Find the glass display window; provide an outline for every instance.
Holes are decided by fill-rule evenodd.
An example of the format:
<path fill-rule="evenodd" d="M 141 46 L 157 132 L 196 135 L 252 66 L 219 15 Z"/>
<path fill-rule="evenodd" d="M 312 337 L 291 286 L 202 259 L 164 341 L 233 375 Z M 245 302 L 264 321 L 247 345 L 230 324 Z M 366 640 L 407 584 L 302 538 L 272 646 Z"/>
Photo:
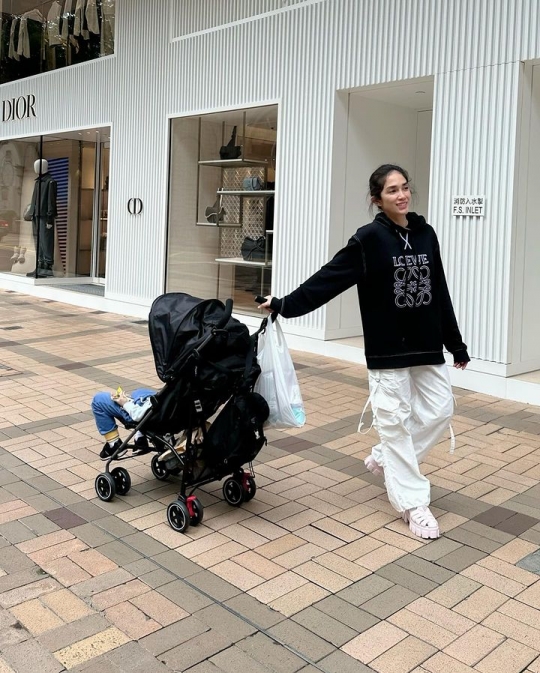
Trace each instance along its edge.
<path fill-rule="evenodd" d="M 257 315 L 254 296 L 270 294 L 274 228 L 274 205 L 276 189 L 275 165 L 277 140 L 277 105 L 273 105 L 199 116 L 172 119 L 171 127 L 169 216 L 166 291 L 180 291 L 206 298 L 217 297 L 222 300 L 233 297 L 235 311 Z"/>
<path fill-rule="evenodd" d="M 89 282 L 101 283 L 105 277 L 109 171 L 109 128 L 101 128 L 4 141 L 0 142 L 0 272 L 21 275 L 40 282 L 64 284 L 72 278 L 82 278 Z"/>

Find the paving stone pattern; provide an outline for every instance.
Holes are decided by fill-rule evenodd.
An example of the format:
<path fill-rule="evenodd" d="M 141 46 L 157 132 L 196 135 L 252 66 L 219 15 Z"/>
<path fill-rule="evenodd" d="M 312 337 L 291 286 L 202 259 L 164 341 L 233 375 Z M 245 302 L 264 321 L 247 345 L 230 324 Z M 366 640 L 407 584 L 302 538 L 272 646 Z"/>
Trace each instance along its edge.
<path fill-rule="evenodd" d="M 540 672 L 540 408 L 456 389 L 456 452 L 450 455 L 447 437 L 435 448 L 422 468 L 432 481 L 432 504 L 444 534 L 438 541 L 424 542 L 414 537 L 388 503 L 382 481 L 365 470 L 363 460 L 377 437 L 357 434 L 358 416 L 367 398 L 367 370 L 357 365 L 298 352 L 293 353 L 307 410 L 308 425 L 300 429 L 268 432 L 269 442 L 256 460 L 257 496 L 237 510 L 223 502 L 220 483 L 199 490 L 205 509 L 204 523 L 180 536 L 167 525 L 165 511 L 177 492 L 177 482 L 159 482 L 152 476 L 147 456 L 125 462 L 134 483 L 128 496 L 104 503 L 95 498 L 94 481 L 103 466 L 97 455 L 102 443 L 96 432 L 88 403 L 97 390 L 158 385 L 145 322 L 28 297 L 12 292 L 0 292 L 0 387 L 3 399 L 0 426 L 0 673 L 121 672 L 260 673 L 353 673 Z"/>

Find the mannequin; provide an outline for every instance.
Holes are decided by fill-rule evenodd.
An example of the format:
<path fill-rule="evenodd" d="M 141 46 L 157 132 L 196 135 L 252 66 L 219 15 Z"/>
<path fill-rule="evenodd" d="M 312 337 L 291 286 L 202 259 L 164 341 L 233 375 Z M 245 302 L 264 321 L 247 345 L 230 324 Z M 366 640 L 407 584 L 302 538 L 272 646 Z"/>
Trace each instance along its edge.
<path fill-rule="evenodd" d="M 32 215 L 33 235 L 36 243 L 37 273 L 37 277 L 53 277 L 55 231 L 55 219 L 57 215 L 57 184 L 49 172 L 47 160 L 39 159 L 34 162 L 34 171 L 38 176 L 35 181 L 31 204 L 32 208 Z M 31 277 L 36 275 L 36 270 L 26 274 Z"/>

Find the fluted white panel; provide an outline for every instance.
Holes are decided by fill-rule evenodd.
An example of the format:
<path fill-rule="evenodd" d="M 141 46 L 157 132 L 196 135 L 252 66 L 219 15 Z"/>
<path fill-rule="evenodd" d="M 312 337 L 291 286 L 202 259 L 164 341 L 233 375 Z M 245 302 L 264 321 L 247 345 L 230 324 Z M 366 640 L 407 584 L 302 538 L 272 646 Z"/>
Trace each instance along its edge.
<path fill-rule="evenodd" d="M 168 18 L 167 12 L 149 11 L 149 3 L 125 1 L 121 4 L 117 51 L 116 76 L 110 93 L 115 97 L 117 106 L 111 145 L 111 190 L 114 194 L 109 213 L 111 223 L 107 254 L 107 296 L 146 304 L 163 291 L 166 236 L 166 216 L 168 160 L 167 92 L 166 75 L 171 71 L 166 57 Z M 142 198 L 144 205 L 143 213 L 138 216 L 129 215 L 126 202 L 132 197 Z"/>
<path fill-rule="evenodd" d="M 475 357 L 489 361 L 506 362 L 509 316 L 509 283 L 512 255 L 512 219 L 515 160 L 516 125 L 520 63 L 511 63 L 439 75 L 436 79 L 432 146 L 430 218 L 438 232 L 447 272 L 449 285 L 464 334 Z M 452 196 L 461 194 L 485 195 L 485 218 L 451 216 Z"/>
<path fill-rule="evenodd" d="M 537 58 L 540 51 L 540 4 L 535 0 L 446 0 L 440 3 L 429 0 L 409 0 L 402 2 L 391 0 L 350 0 L 337 3 L 335 9 L 336 27 L 342 38 L 340 52 L 336 57 L 342 62 L 337 75 L 337 88 L 349 88 L 418 77 L 444 72 L 477 67 L 485 65 Z"/>
<path fill-rule="evenodd" d="M 266 13 L 298 5 L 322 0 L 229 0 L 225 2 L 221 0 L 172 0 L 172 37 L 180 37 L 262 15 Z"/>
<path fill-rule="evenodd" d="M 101 95 L 100 89 L 109 88 L 108 84 L 112 79 L 116 71 L 114 57 L 106 57 L 88 63 L 28 78 L 0 86 L 0 100 L 32 94 L 36 97 L 35 118 L 0 123 L 0 139 L 80 127 L 90 125 L 102 125 L 111 121 L 116 103 L 113 97 Z"/>
<path fill-rule="evenodd" d="M 0 135 L 5 138 L 94 125 L 112 124 L 110 218 L 107 257 L 107 296 L 147 305 L 163 288 L 166 251 L 168 160 L 168 116 L 180 116 L 275 102 L 279 102 L 274 289 L 277 294 L 290 291 L 332 253 L 330 210 L 336 92 L 420 77 L 434 77 L 435 87 L 429 216 L 439 233 L 456 308 L 474 356 L 488 360 L 506 362 L 514 166 L 517 126 L 519 61 L 540 58 L 539 0 L 266 0 L 172 0 L 150 3 L 146 0 L 117 0 L 116 56 L 0 87 L 0 98 L 35 93 L 37 119 L 1 124 Z M 489 199 L 484 221 L 456 220 L 450 216 L 451 195 L 460 191 L 483 193 Z M 321 334 L 327 326 L 324 309 L 296 321 L 297 328 Z M 144 199 L 144 213 L 136 218 L 127 214 L 126 203 L 131 196 Z M 353 231 L 359 223 L 350 222 L 343 228 Z"/>

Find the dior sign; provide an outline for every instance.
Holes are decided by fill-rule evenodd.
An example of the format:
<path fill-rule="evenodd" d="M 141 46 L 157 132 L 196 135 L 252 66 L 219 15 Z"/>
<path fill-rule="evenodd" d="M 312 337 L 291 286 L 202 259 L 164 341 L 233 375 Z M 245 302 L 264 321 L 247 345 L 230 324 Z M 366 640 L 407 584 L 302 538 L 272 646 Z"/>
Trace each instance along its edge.
<path fill-rule="evenodd" d="M 2 100 L 2 122 L 20 120 L 36 116 L 35 108 L 36 98 L 32 93 L 25 96 L 20 96 L 16 98 L 6 99 Z"/>

